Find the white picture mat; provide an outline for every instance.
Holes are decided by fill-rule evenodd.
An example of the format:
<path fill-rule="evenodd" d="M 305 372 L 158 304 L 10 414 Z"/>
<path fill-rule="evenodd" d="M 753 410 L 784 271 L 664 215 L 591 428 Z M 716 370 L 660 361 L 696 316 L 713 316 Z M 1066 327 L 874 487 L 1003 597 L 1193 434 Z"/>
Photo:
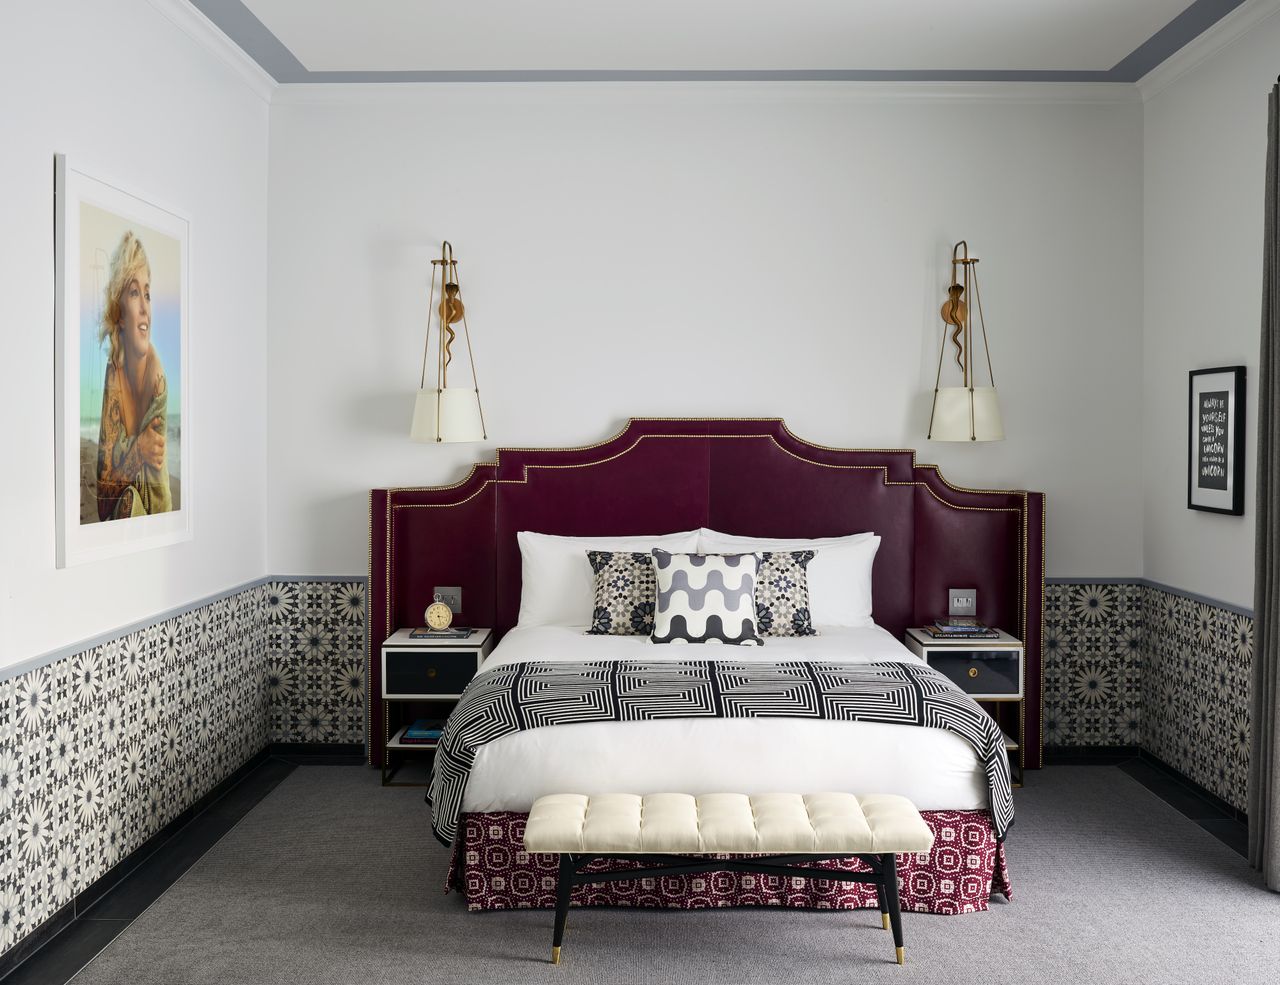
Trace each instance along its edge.
<path fill-rule="evenodd" d="M 1190 405 L 1191 453 L 1191 502 L 1195 505 L 1230 511 L 1233 507 L 1235 491 L 1236 440 L 1235 431 L 1238 425 L 1236 379 L 1234 371 L 1219 372 L 1192 376 Z M 1201 444 L 1198 431 L 1201 393 L 1224 391 L 1228 393 L 1228 426 L 1225 438 L 1226 448 L 1226 488 L 1222 490 L 1203 488 L 1198 484 L 1201 461 Z"/>
<path fill-rule="evenodd" d="M 56 460 L 55 477 L 57 566 L 61 568 L 189 540 L 192 536 L 194 480 L 192 466 L 189 321 L 190 223 L 182 214 L 150 203 L 112 184 L 89 175 L 70 165 L 62 154 L 55 157 L 55 188 Z M 179 473 L 182 483 L 180 507 L 172 512 L 89 524 L 80 523 L 80 342 L 79 319 L 81 287 L 80 274 L 80 203 L 87 203 L 150 227 L 179 241 L 179 272 L 180 367 L 166 367 L 166 374 L 180 373 L 180 415 L 182 434 L 179 450 Z"/>

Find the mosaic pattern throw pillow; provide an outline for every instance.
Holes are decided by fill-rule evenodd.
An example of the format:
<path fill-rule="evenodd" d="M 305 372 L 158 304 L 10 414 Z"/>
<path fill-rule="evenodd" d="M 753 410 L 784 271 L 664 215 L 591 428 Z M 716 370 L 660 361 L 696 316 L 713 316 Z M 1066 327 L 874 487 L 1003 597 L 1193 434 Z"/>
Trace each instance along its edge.
<path fill-rule="evenodd" d="M 762 645 L 757 626 L 755 592 L 760 557 L 755 554 L 673 554 L 654 548 L 653 555 L 657 585 L 656 608 L 651 639 L 654 643 L 719 643 L 741 645 Z"/>
<path fill-rule="evenodd" d="M 801 637 L 818 635 L 812 624 L 810 608 L 807 569 L 816 552 L 811 550 L 797 551 L 762 552 L 757 578 L 755 597 L 758 629 L 761 636 L 784 637 Z"/>
<path fill-rule="evenodd" d="M 588 635 L 649 635 L 653 633 L 656 587 L 653 556 L 646 552 L 616 552 L 591 550 L 586 552 L 595 575 L 595 594 L 592 623 Z"/>

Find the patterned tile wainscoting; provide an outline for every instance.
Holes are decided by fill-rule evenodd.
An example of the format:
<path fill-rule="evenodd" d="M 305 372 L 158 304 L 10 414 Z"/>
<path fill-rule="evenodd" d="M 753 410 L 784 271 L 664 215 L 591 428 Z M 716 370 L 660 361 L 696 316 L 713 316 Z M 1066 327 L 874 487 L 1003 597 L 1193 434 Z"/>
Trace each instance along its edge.
<path fill-rule="evenodd" d="M 1250 732 L 1249 696 L 1253 653 L 1254 625 L 1252 616 L 1148 586 L 1144 598 L 1143 748 L 1242 811 L 1246 811 Z"/>
<path fill-rule="evenodd" d="M 364 739 L 366 588 L 362 578 L 279 579 L 255 585 L 0 681 L 0 955 L 4 954 L 123 858 L 271 743 L 362 743 Z M 1250 615 L 1144 583 L 1058 583 L 1047 585 L 1045 633 L 1046 742 L 1052 746 L 1141 746 L 1240 810 L 1244 810 L 1249 725 L 1247 700 L 1254 627 Z"/>
<path fill-rule="evenodd" d="M 188 611 L 0 681 L 0 954 L 8 951 L 122 859 L 268 745 L 264 678 L 264 588 L 253 585 Z"/>
<path fill-rule="evenodd" d="M 1253 646 L 1253 618 L 1242 610 L 1190 597 L 1157 585 L 1126 583 L 1057 583 L 1046 586 L 1045 639 L 1045 739 L 1048 746 L 1140 746 L 1241 811 L 1246 810 L 1249 730 L 1248 700 Z"/>
<path fill-rule="evenodd" d="M 1142 725 L 1142 586 L 1134 584 L 1050 584 L 1046 586 L 1044 633 L 1044 739 L 1047 746 L 1131 746 L 1140 744 Z"/>
<path fill-rule="evenodd" d="M 267 693 L 270 740 L 277 743 L 363 744 L 365 716 L 364 671 L 365 652 L 366 590 L 362 580 L 296 580 L 270 582 L 265 589 L 267 660 Z"/>

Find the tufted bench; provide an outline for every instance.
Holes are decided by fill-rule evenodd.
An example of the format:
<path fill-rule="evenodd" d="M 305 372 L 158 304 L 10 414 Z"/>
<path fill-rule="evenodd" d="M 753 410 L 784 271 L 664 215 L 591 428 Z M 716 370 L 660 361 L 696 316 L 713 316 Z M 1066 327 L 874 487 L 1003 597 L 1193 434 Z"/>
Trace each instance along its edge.
<path fill-rule="evenodd" d="M 897 963 L 903 964 L 904 954 L 896 868 L 896 854 L 930 851 L 934 835 L 910 800 L 894 795 L 832 793 L 747 795 L 727 792 L 700 796 L 666 793 L 643 796 L 628 794 L 553 794 L 537 799 L 530 812 L 523 841 L 527 852 L 560 855 L 552 961 L 558 964 L 572 888 L 576 885 L 717 871 L 736 871 L 875 884 L 884 927 L 893 931 Z M 813 862 L 859 856 L 871 871 L 859 872 L 808 868 Z M 588 865 L 602 859 L 644 863 L 646 867 L 583 872 Z M 710 853 L 747 854 L 755 857 L 725 859 L 689 858 Z"/>

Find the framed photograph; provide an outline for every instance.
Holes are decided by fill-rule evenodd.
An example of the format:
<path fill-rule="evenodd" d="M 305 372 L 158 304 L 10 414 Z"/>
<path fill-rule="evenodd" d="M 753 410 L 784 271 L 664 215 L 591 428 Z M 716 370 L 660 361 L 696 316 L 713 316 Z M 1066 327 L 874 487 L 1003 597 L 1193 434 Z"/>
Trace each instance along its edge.
<path fill-rule="evenodd" d="M 57 566 L 63 567 L 178 542 L 192 537 L 192 495 L 191 444 L 189 437 L 189 222 L 184 216 L 83 172 L 58 154 L 55 161 L 56 476 Z"/>
<path fill-rule="evenodd" d="M 1235 515 L 1243 515 L 1244 493 L 1244 426 L 1246 369 L 1242 366 L 1191 371 L 1189 375 L 1189 428 L 1188 509 Z"/>

